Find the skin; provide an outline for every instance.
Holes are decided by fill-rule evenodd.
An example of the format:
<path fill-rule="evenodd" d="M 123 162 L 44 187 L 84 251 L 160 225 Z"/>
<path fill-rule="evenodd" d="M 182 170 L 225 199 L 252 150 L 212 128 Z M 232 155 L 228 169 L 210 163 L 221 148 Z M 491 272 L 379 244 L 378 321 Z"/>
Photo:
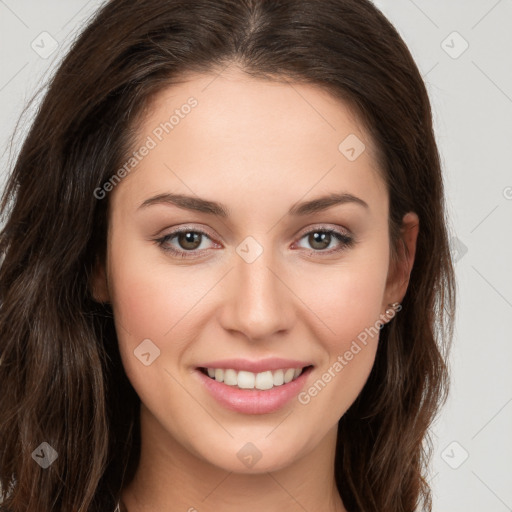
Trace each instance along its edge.
<path fill-rule="evenodd" d="M 222 408 L 204 389 L 194 370 L 200 361 L 237 357 L 256 359 L 273 356 L 309 361 L 315 366 L 304 388 L 308 388 L 350 348 L 352 341 L 405 295 L 414 258 L 419 221 L 412 211 L 403 218 L 403 238 L 410 257 L 401 250 L 398 264 L 391 263 L 388 227 L 388 195 L 375 159 L 372 142 L 348 107 L 313 85 L 286 84 L 255 79 L 232 67 L 218 75 L 194 75 L 158 94 L 145 114 L 134 150 L 140 147 L 155 128 L 193 95 L 199 104 L 111 191 L 107 264 L 98 266 L 93 285 L 96 299 L 112 303 L 122 359 L 127 375 L 141 399 L 142 458 L 134 480 L 123 492 L 122 499 L 130 512 L 157 510 L 202 511 L 339 511 L 345 510 L 333 479 L 337 422 L 361 392 L 374 362 L 378 337 L 374 337 L 306 406 L 294 399 L 274 414 L 245 415 Z M 138 208 L 147 198 L 170 191 L 222 202 L 231 212 L 227 219 L 164 204 Z M 181 226 L 206 232 L 193 258 L 183 259 L 166 252 L 154 241 Z M 349 202 L 298 218 L 285 215 L 295 203 L 342 190 L 365 200 L 368 208 Z M 328 255 L 324 252 L 344 246 L 333 237 L 324 251 L 307 234 L 316 228 L 329 228 L 351 233 L 356 245 Z M 337 147 L 351 133 L 365 143 L 367 149 L 352 162 Z M 264 248 L 261 256 L 248 264 L 235 250 L 250 235 Z M 143 339 L 151 339 L 161 354 L 147 367 L 133 353 Z M 248 442 L 254 443 L 262 457 L 253 467 L 245 467 L 236 454 Z M 187 240 L 175 236 L 166 245 L 185 252 Z"/>

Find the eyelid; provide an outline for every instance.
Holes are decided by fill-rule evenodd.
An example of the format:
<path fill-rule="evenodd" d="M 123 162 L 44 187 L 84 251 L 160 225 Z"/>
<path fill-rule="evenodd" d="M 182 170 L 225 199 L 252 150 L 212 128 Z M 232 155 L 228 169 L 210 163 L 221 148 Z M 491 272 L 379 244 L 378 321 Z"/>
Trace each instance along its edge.
<path fill-rule="evenodd" d="M 156 238 L 162 238 L 170 235 L 177 234 L 181 232 L 197 232 L 205 234 L 210 238 L 215 238 L 215 235 L 208 228 L 196 226 L 192 224 L 186 224 L 184 225 L 180 225 L 176 227 L 166 228 L 160 231 L 153 236 Z M 170 232 L 166 233 L 167 229 Z"/>
<path fill-rule="evenodd" d="M 316 230 L 323 231 L 328 231 L 330 230 L 339 232 L 345 236 L 353 238 L 354 234 L 350 230 L 345 227 L 332 224 L 327 224 L 317 223 L 298 231 L 294 236 L 296 238 L 301 238 L 312 231 Z M 167 234 L 156 234 L 151 238 L 163 238 L 167 236 L 189 231 L 202 233 L 207 235 L 212 240 L 216 238 L 207 228 L 194 226 L 195 225 L 184 225 L 173 229 Z"/>
<path fill-rule="evenodd" d="M 351 231 L 344 227 L 332 224 L 328 224 L 317 223 L 319 224 L 314 224 L 307 227 L 299 231 L 296 237 L 301 238 L 305 235 L 311 232 L 316 230 L 321 231 L 335 231 L 348 237 L 355 237 Z"/>

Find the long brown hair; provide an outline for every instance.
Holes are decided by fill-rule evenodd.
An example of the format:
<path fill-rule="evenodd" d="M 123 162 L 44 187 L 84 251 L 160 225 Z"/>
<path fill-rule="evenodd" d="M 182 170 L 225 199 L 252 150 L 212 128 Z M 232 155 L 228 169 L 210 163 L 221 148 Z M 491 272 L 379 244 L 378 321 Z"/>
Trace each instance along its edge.
<path fill-rule="evenodd" d="M 452 336 L 455 305 L 455 280 L 449 249 L 440 158 L 433 133 L 431 107 L 423 80 L 403 40 L 382 13 L 367 0 L 113 0 L 106 3 L 82 32 L 55 73 L 10 174 L 1 207 L 5 224 L 1 232 L 0 307 L 0 482 L 4 512 L 113 511 L 122 489 L 134 475 L 140 451 L 139 399 L 125 375 L 119 354 L 111 307 L 94 301 L 89 283 L 96 263 L 106 256 L 108 197 L 99 201 L 93 192 L 107 182 L 126 158 L 144 108 L 155 93 L 177 81 L 187 72 L 219 72 L 232 62 L 254 77 L 315 84 L 353 107 L 378 148 L 380 166 L 390 197 L 389 228 L 394 255 L 399 248 L 401 219 L 407 211 L 417 212 L 420 224 L 415 261 L 400 313 L 382 328 L 374 368 L 361 394 L 339 422 L 334 475 L 347 510 L 411 512 L 422 502 L 426 511 L 432 506 L 425 474 L 430 445 L 427 430 L 446 396 L 448 376 L 445 360 Z M 46 441 L 59 455 L 47 470 L 35 463 L 34 452 Z"/>

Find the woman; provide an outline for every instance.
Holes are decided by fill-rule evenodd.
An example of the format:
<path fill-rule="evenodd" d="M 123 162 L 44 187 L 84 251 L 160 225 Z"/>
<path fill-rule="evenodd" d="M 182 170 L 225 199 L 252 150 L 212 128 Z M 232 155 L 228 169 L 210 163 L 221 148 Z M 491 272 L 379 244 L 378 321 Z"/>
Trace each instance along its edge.
<path fill-rule="evenodd" d="M 446 351 L 451 338 L 455 296 L 454 275 L 448 247 L 442 176 L 427 92 L 414 61 L 396 30 L 370 2 L 362 0 L 167 0 L 113 0 L 104 5 L 77 40 L 56 73 L 12 171 L 3 200 L 0 332 L 1 366 L 0 481 L 4 511 L 211 510 L 409 511 L 432 506 L 425 471 L 428 458 L 428 428 L 447 393 Z"/>

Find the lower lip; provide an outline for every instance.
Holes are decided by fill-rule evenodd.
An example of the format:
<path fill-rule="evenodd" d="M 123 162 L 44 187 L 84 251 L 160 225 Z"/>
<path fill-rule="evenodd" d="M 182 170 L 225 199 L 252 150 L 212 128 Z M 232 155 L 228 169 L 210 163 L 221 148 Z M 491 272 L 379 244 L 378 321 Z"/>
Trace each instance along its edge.
<path fill-rule="evenodd" d="M 266 414 L 274 412 L 282 408 L 296 396 L 301 391 L 310 373 L 313 368 L 310 366 L 302 372 L 298 378 L 286 384 L 274 387 L 268 390 L 254 390 L 256 389 L 244 390 L 240 389 L 236 386 L 231 386 L 217 381 L 211 378 L 198 369 L 195 371 L 206 388 L 217 401 L 226 408 L 236 412 L 247 414 Z"/>

